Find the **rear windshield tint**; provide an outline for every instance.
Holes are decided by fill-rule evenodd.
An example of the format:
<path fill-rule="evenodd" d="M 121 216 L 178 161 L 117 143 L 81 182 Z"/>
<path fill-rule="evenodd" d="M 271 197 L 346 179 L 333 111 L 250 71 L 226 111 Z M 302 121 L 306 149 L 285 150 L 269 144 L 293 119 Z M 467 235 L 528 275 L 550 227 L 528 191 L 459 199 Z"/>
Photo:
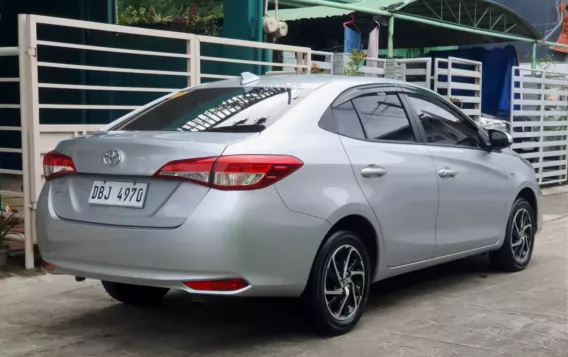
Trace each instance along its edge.
<path fill-rule="evenodd" d="M 262 88 L 224 87 L 216 87 L 214 88 L 201 88 L 175 93 L 137 115 L 116 126 L 113 130 L 146 131 L 229 132 L 259 132 L 265 129 L 279 119 L 306 96 L 311 90 L 291 88 L 271 87 Z"/>

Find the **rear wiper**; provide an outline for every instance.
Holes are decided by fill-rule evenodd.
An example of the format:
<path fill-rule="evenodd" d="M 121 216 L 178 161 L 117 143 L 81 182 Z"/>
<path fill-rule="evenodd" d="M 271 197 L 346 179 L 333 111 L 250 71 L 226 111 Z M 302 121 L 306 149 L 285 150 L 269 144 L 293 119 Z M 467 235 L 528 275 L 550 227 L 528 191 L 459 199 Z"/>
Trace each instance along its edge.
<path fill-rule="evenodd" d="M 251 125 L 247 125 L 227 126 L 215 127 L 208 130 L 206 131 L 209 132 L 225 132 L 238 133 L 242 133 L 261 132 L 266 129 L 266 126 L 257 124 L 253 124 Z"/>

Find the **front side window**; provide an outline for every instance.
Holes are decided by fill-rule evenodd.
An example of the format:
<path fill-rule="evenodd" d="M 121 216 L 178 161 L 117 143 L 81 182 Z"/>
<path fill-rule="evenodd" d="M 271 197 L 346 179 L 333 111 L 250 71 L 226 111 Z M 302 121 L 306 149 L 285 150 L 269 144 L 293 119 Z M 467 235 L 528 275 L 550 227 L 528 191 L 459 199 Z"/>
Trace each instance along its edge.
<path fill-rule="evenodd" d="M 372 93 L 353 99 L 353 104 L 359 116 L 368 139 L 375 140 L 384 140 L 393 141 L 412 142 L 416 141 L 413 129 L 399 97 L 396 93 Z"/>
<path fill-rule="evenodd" d="M 277 121 L 309 94 L 311 90 L 294 88 L 272 87 L 245 88 L 241 87 L 204 87 L 175 93 L 147 109 L 141 113 L 117 125 L 113 130 L 150 131 L 214 132 L 260 132 Z"/>
<path fill-rule="evenodd" d="M 408 98 L 411 104 L 415 109 L 426 134 L 427 143 L 473 147 L 481 147 L 480 139 L 475 128 L 457 115 L 442 106 L 436 99 L 425 96 L 411 94 Z"/>

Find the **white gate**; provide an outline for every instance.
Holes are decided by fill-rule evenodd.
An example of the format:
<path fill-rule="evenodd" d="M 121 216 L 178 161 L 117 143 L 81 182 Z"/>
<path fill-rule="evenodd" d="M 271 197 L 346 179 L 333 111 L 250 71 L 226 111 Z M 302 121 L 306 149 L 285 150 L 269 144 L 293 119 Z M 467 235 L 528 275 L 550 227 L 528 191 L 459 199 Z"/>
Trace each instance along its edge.
<path fill-rule="evenodd" d="M 431 78 L 432 58 L 414 58 L 412 59 L 393 59 L 396 65 L 400 66 L 400 80 L 412 83 L 430 89 L 431 87 Z M 312 63 L 317 63 L 320 68 L 329 68 L 327 61 L 331 61 L 332 67 L 332 73 L 342 75 L 351 60 L 351 54 L 339 53 L 334 54 L 325 52 L 327 55 L 325 62 L 317 61 L 312 57 Z M 363 65 L 359 67 L 358 71 L 365 76 L 377 77 L 384 78 L 386 73 L 386 65 L 389 60 L 382 58 L 372 58 L 368 57 L 363 60 Z M 312 51 L 312 55 L 319 53 L 315 51 Z"/>
<path fill-rule="evenodd" d="M 567 182 L 568 128 L 568 74 L 540 70 L 515 67 L 512 69 L 511 128 L 511 133 L 514 139 L 513 149 L 533 165 L 539 184 L 549 184 Z"/>
<path fill-rule="evenodd" d="M 408 82 L 430 89 L 432 85 L 431 81 L 432 75 L 432 58 L 414 58 L 412 59 L 397 59 L 396 62 L 401 65 L 402 77 L 404 81 Z"/>
<path fill-rule="evenodd" d="M 0 130 L 22 131 L 22 148 L 1 148 L 3 152 L 22 152 L 23 170 L 17 171 L 1 170 L 0 174 L 22 174 L 25 218 L 26 268 L 33 268 L 33 251 L 36 202 L 43 185 L 42 168 L 43 156 L 62 140 L 83 135 L 96 130 L 112 120 L 152 100 L 139 98 L 145 95 L 154 99 L 178 89 L 208 81 L 236 77 L 215 70 L 211 64 L 222 63 L 232 66 L 265 66 L 289 68 L 298 73 L 310 73 L 311 50 L 307 48 L 180 33 L 42 16 L 21 14 L 18 19 L 19 47 L 9 51 L 0 48 L 0 55 L 16 51 L 19 58 L 19 78 L 0 78 L 0 81 L 20 81 L 20 105 L 10 105 L 20 109 L 21 121 L 20 127 L 8 127 L 0 126 Z M 228 57 L 226 47 L 254 50 L 288 51 L 295 54 L 295 63 L 282 63 L 247 60 Z M 97 124 L 89 124 L 87 120 L 80 124 L 47 123 L 45 118 L 54 111 L 75 119 L 92 114 L 108 113 L 109 117 Z M 128 85 L 115 84 L 114 76 L 131 75 Z M 175 58 L 177 69 L 165 68 L 164 62 Z M 114 103 L 114 97 L 125 93 L 135 95 L 121 97 L 121 103 Z M 173 78 L 181 79 L 175 87 L 166 85 Z M 112 79 L 105 83 L 98 83 L 103 74 Z M 159 83 L 150 88 L 146 86 L 150 78 Z M 67 71 L 68 75 L 53 76 L 56 71 Z M 113 95 L 101 101 L 109 92 Z M 85 41 L 88 36 L 93 41 Z"/>
<path fill-rule="evenodd" d="M 435 65 L 433 90 L 446 97 L 459 107 L 474 120 L 479 121 L 481 114 L 482 67 L 482 63 L 477 61 L 473 61 L 460 58 L 450 57 L 447 59 L 435 58 Z"/>

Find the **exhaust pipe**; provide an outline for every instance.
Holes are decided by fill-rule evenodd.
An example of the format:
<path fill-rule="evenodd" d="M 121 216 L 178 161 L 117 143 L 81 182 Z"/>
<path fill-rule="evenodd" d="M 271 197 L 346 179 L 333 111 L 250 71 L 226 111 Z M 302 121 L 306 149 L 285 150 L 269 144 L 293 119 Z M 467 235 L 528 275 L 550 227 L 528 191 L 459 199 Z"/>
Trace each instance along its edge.
<path fill-rule="evenodd" d="M 86 278 L 84 277 L 75 277 L 75 281 L 78 282 L 82 282 L 86 280 Z"/>

